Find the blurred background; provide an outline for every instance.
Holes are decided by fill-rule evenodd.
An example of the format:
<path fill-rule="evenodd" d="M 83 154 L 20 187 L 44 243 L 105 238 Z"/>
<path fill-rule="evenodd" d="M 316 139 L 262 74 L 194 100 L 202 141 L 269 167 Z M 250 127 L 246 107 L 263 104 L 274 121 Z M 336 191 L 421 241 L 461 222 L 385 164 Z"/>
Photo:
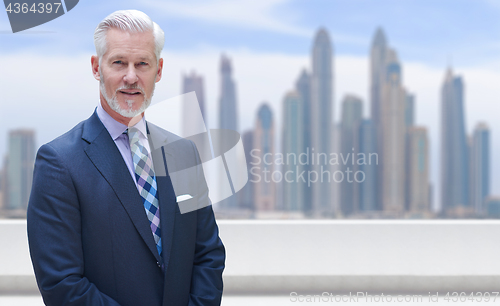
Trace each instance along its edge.
<path fill-rule="evenodd" d="M 153 101 L 161 101 L 195 90 L 206 125 L 212 129 L 231 129 L 241 133 L 250 180 L 243 189 L 214 206 L 218 219 L 361 219 L 496 218 L 500 217 L 500 163 L 494 156 L 500 155 L 499 120 L 500 70 L 500 1 L 491 0 L 425 1 L 310 1 L 280 0 L 222 1 L 85 1 L 61 17 L 32 29 L 13 34 L 6 13 L 0 15 L 0 84 L 2 93 L 0 119 L 0 217 L 5 218 L 24 218 L 29 197 L 34 159 L 38 147 L 60 135 L 91 115 L 98 102 L 98 84 L 91 75 L 90 56 L 94 54 L 93 31 L 100 20 L 115 10 L 132 8 L 144 11 L 164 29 L 166 38 L 163 56 L 165 61 L 163 78 L 157 85 Z"/>
<path fill-rule="evenodd" d="M 500 285 L 499 220 L 481 220 L 500 217 L 500 161 L 494 157 L 500 155 L 500 1 L 494 0 L 349 0 L 263 0 L 105 1 L 87 0 L 53 21 L 13 34 L 6 13 L 0 13 L 0 219 L 0 281 L 0 305 L 42 305 L 30 263 L 25 220 L 35 155 L 39 147 L 62 134 L 90 116 L 99 102 L 98 83 L 91 74 L 90 56 L 94 54 L 93 32 L 100 20 L 117 9 L 137 9 L 145 12 L 165 30 L 163 78 L 156 86 L 153 102 L 185 101 L 181 94 L 195 92 L 205 125 L 210 129 L 229 129 L 239 132 L 245 153 L 239 157 L 248 166 L 248 184 L 214 206 L 221 236 L 227 251 L 223 305 L 284 305 L 295 303 L 293 292 L 300 295 L 349 292 L 423 294 L 404 302 L 408 305 L 437 304 L 429 296 L 439 295 L 441 304 L 450 302 L 446 295 L 476 292 L 468 304 L 480 303 L 479 296 L 494 296 Z M 181 135 L 191 115 L 182 108 L 168 107 L 164 117 Z M 206 179 L 216 181 L 210 197 L 217 198 L 220 174 Z M 359 299 L 356 303 L 373 304 L 380 300 Z"/>

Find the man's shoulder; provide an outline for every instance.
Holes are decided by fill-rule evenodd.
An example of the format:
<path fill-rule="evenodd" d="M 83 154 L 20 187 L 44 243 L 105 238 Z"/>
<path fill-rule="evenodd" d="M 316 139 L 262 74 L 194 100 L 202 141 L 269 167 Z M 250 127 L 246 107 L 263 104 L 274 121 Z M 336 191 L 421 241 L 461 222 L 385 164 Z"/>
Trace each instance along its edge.
<path fill-rule="evenodd" d="M 76 148 L 82 147 L 85 142 L 83 138 L 84 132 L 85 127 L 95 114 L 89 118 L 80 122 L 68 131 L 49 142 L 42 146 L 49 146 L 60 154 L 71 153 L 69 152 L 74 152 Z"/>

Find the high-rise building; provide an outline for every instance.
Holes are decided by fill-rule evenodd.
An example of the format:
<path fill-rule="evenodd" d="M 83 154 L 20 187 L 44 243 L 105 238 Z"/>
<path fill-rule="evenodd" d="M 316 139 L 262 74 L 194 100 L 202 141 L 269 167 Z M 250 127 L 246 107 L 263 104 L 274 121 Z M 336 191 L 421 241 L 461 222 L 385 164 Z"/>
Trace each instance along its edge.
<path fill-rule="evenodd" d="M 337 218 L 342 216 L 341 201 L 341 182 L 338 181 L 342 179 L 341 174 L 339 174 L 342 170 L 342 166 L 341 162 L 333 162 L 330 166 L 330 172 L 337 176 L 333 181 L 333 182 L 330 194 L 332 203 L 332 214 Z M 341 122 L 335 122 L 333 126 L 331 134 L 331 149 L 332 153 L 338 156 L 341 151 Z"/>
<path fill-rule="evenodd" d="M 406 96 L 405 103 L 405 124 L 408 128 L 414 125 L 415 119 L 414 111 L 415 107 L 415 97 L 413 94 L 409 94 Z"/>
<path fill-rule="evenodd" d="M 375 149 L 376 147 L 376 131 L 372 120 L 368 119 L 364 119 L 359 126 L 358 131 L 355 132 L 356 138 L 355 143 L 359 148 L 360 158 L 365 158 L 357 163 L 356 172 L 359 171 L 364 174 L 364 180 L 361 182 L 354 185 L 354 195 L 357 195 L 357 204 L 355 204 L 358 208 L 360 212 L 372 212 L 377 210 L 377 200 L 378 196 L 377 183 L 377 169 L 379 165 L 379 157 Z"/>
<path fill-rule="evenodd" d="M 222 54 L 220 67 L 221 79 L 221 88 L 219 104 L 219 129 L 227 129 L 235 131 L 238 131 L 237 101 L 236 96 L 236 86 L 232 76 L 232 65 L 230 59 Z M 237 208 L 238 201 L 236 196 L 233 195 L 219 202 L 219 206 L 223 209 L 233 209 Z M 227 178 L 225 173 L 220 173 L 221 180 L 226 180 Z M 223 139 L 221 145 L 223 147 L 230 147 L 229 145 L 225 145 Z"/>
<path fill-rule="evenodd" d="M 254 194 L 255 184 L 252 182 L 254 178 L 253 178 L 251 173 L 253 165 L 251 164 L 256 162 L 252 156 L 252 150 L 254 149 L 253 134 L 254 134 L 252 130 L 248 130 L 242 134 L 242 140 L 244 149 L 247 168 L 249 181 L 247 183 L 238 193 L 238 207 L 242 209 L 250 210 L 254 210 Z"/>
<path fill-rule="evenodd" d="M 236 94 L 236 85 L 233 79 L 232 74 L 232 67 L 231 60 L 224 55 L 222 55 L 220 68 L 221 78 L 221 90 L 219 108 L 219 125 L 220 129 L 228 129 L 238 131 L 237 101 Z"/>
<path fill-rule="evenodd" d="M 311 102 L 311 75 L 304 69 L 301 73 L 296 83 L 295 87 L 302 100 L 302 105 L 301 118 L 303 130 L 303 142 L 302 140 L 303 147 L 301 152 L 306 154 L 311 151 Z M 312 186 L 306 182 L 303 182 L 302 190 L 303 192 L 303 210 L 305 215 L 311 215 L 312 211 Z M 309 162 L 302 165 L 302 170 L 308 173 L 312 170 L 312 166 Z"/>
<path fill-rule="evenodd" d="M 491 196 L 487 198 L 486 197 L 485 204 L 487 211 L 487 217 L 494 218 L 500 218 L 500 197 L 493 197 Z"/>
<path fill-rule="evenodd" d="M 372 123 L 376 133 L 377 142 L 375 144 L 375 152 L 379 155 L 380 162 L 378 166 L 375 170 L 375 174 L 377 178 L 376 183 L 376 189 L 381 191 L 383 189 L 382 154 L 382 129 L 380 125 L 381 119 L 382 88 L 385 83 L 387 71 L 387 63 L 388 43 L 383 29 L 379 27 L 376 31 L 372 42 L 370 54 L 370 97 L 371 105 L 370 110 Z M 383 192 L 377 192 L 376 205 L 377 209 L 383 209 L 382 200 Z"/>
<path fill-rule="evenodd" d="M 405 208 L 405 150 L 406 138 L 405 107 L 407 96 L 402 84 L 402 75 L 401 66 L 397 58 L 396 52 L 389 48 L 387 54 L 387 68 L 386 78 L 382 88 L 382 96 L 380 114 L 380 124 L 379 122 L 380 136 L 378 150 L 382 152 L 382 202 L 384 212 L 398 215 L 404 212 Z"/>
<path fill-rule="evenodd" d="M 303 108 L 301 95 L 297 91 L 292 91 L 286 94 L 283 103 L 283 122 L 282 151 L 284 158 L 284 163 L 282 171 L 283 175 L 282 185 L 283 187 L 283 210 L 288 211 L 303 212 L 303 189 L 304 185 L 302 181 L 299 181 L 295 178 L 303 171 L 299 156 L 303 151 L 304 130 L 301 114 Z"/>
<path fill-rule="evenodd" d="M 1 204 L 0 207 L 0 215 L 2 215 L 2 210 L 5 214 L 7 200 L 8 198 L 7 177 L 8 157 L 8 155 L 6 155 L 3 160 L 2 169 L 0 172 L 0 188 L 1 192 L 0 199 Z"/>
<path fill-rule="evenodd" d="M 405 150 L 406 154 L 405 159 L 405 175 L 406 173 L 405 182 L 405 210 L 410 211 L 410 201 L 411 186 L 410 182 L 411 178 L 411 170 L 412 170 L 410 161 L 412 152 L 410 148 L 411 138 L 410 134 L 410 130 L 414 125 L 414 120 L 415 96 L 409 93 L 406 98 L 405 105 L 405 124 L 406 128 L 405 143 Z"/>
<path fill-rule="evenodd" d="M 386 36 L 382 28 L 378 28 L 375 33 L 371 48 L 371 76 L 370 80 L 371 84 L 370 86 L 371 108 L 371 117 L 376 128 L 380 121 L 380 116 L 382 92 L 382 88 L 385 81 L 387 61 L 386 60 L 386 55 L 388 47 Z"/>
<path fill-rule="evenodd" d="M 205 100 L 204 85 L 204 80 L 201 75 L 197 75 L 195 71 L 193 71 L 188 75 L 183 75 L 183 86 L 182 93 L 188 93 L 194 91 L 196 94 L 200 109 L 203 117 L 206 122 Z"/>
<path fill-rule="evenodd" d="M 468 148 L 466 136 L 466 131 L 464 111 L 464 95 L 463 82 L 461 77 L 454 76 L 452 70 L 448 68 L 442 88 L 441 107 L 441 206 L 447 214 L 453 215 L 456 212 L 462 212 L 471 208 L 469 204 L 469 189 L 468 178 L 469 173 L 468 160 Z"/>
<path fill-rule="evenodd" d="M 195 92 L 198 103 L 190 103 L 195 101 L 189 101 L 189 96 L 184 96 L 183 106 L 182 135 L 186 137 L 198 134 L 205 129 L 207 117 L 205 111 L 205 99 L 203 81 L 203 77 L 198 75 L 194 71 L 188 75 L 183 75 L 182 90 L 183 94 L 191 92 Z M 199 121 L 190 118 L 199 118 L 191 115 L 200 111 L 204 122 Z"/>
<path fill-rule="evenodd" d="M 470 176 L 471 194 L 471 204 L 474 208 L 477 215 L 483 215 L 487 213 L 487 209 L 485 201 L 490 192 L 490 131 L 488 127 L 485 123 L 479 123 L 474 130 L 472 139 L 471 150 L 471 172 Z"/>
<path fill-rule="evenodd" d="M 352 95 L 346 95 L 342 103 L 341 126 L 341 148 L 340 152 L 342 157 L 341 160 L 341 171 L 345 177 L 343 179 L 340 183 L 340 207 L 343 215 L 345 216 L 349 215 L 358 210 L 357 206 L 359 198 L 358 199 L 359 194 L 355 193 L 355 184 L 354 174 L 356 171 L 356 156 L 360 149 L 356 142 L 355 132 L 359 130 L 359 126 L 361 122 L 363 114 L 363 103 L 360 98 Z"/>
<path fill-rule="evenodd" d="M 258 168 L 251 174 L 257 173 L 258 177 L 255 180 L 255 195 L 254 193 L 255 207 L 256 211 L 262 212 L 275 210 L 276 198 L 275 191 L 276 187 L 272 177 L 271 176 L 274 170 L 274 143 L 274 128 L 273 115 L 271 109 L 267 103 L 263 103 L 258 110 L 255 130 L 254 131 L 254 142 L 255 156 L 258 156 L 260 163 L 254 167 Z"/>
<path fill-rule="evenodd" d="M 409 207 L 410 212 L 424 214 L 429 213 L 431 209 L 429 200 L 430 196 L 429 183 L 429 145 L 427 129 L 423 127 L 413 127 L 409 129 L 409 158 L 408 162 L 411 174 L 409 177 L 409 190 L 408 190 L 410 206 Z"/>
<path fill-rule="evenodd" d="M 10 131 L 9 134 L 8 162 L 6 172 L 6 187 L 5 208 L 8 210 L 26 210 L 31 189 L 35 156 L 35 134 L 34 130 L 22 129 Z"/>
<path fill-rule="evenodd" d="M 311 150 L 316 157 L 315 162 L 312 166 L 313 171 L 317 174 L 318 180 L 312 186 L 312 206 L 315 214 L 324 215 L 332 215 L 332 210 L 330 192 L 331 184 L 332 184 L 328 159 L 331 149 L 331 131 L 333 127 L 333 78 L 332 65 L 333 67 L 333 50 L 331 40 L 327 31 L 322 27 L 316 34 L 312 50 L 311 100 Z"/>

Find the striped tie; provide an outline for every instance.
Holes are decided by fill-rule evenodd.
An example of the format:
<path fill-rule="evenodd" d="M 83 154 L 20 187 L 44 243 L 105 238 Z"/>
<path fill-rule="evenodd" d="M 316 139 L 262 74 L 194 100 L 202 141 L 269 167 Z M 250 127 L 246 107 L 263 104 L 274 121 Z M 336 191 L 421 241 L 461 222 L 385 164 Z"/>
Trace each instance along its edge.
<path fill-rule="evenodd" d="M 132 158 L 135 170 L 135 174 L 138 190 L 143 200 L 147 216 L 150 222 L 150 225 L 159 255 L 162 256 L 162 250 L 160 226 L 160 219 L 159 204 L 157 194 L 157 184 L 152 164 L 151 158 L 146 149 L 139 140 L 139 130 L 133 127 L 128 129 L 128 133 Z"/>

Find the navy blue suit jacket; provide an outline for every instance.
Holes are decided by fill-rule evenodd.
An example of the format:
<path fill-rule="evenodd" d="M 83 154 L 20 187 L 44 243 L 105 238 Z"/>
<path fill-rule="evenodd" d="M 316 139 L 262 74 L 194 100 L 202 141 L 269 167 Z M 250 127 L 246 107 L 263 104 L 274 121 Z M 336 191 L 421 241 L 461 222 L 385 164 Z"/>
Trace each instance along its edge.
<path fill-rule="evenodd" d="M 40 148 L 36 158 L 32 189 L 28 207 L 28 234 L 31 257 L 38 285 L 44 301 L 48 305 L 149 305 L 219 305 L 223 291 L 222 275 L 225 259 L 224 247 L 218 235 L 218 230 L 211 205 L 184 214 L 180 213 L 172 183 L 169 175 L 157 177 L 163 251 L 163 262 L 157 251 L 143 204 L 134 182 L 119 151 L 110 135 L 95 113 L 65 134 Z M 180 153 L 196 165 L 195 190 L 191 190 L 192 200 L 202 203 L 209 201 L 207 188 L 197 149 L 191 141 L 177 138 L 174 152 Z M 165 161 L 165 149 L 155 151 L 161 153 Z"/>

